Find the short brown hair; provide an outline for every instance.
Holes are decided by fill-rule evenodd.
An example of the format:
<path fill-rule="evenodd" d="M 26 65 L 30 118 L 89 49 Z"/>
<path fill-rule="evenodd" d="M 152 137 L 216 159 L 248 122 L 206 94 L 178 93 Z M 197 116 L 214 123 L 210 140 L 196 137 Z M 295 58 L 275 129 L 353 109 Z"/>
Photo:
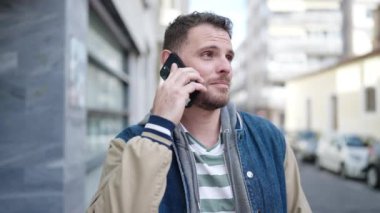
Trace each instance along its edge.
<path fill-rule="evenodd" d="M 209 24 L 217 28 L 225 30 L 228 34 L 231 39 L 232 35 L 232 22 L 229 18 L 225 17 L 209 12 L 194 12 L 192 13 L 178 16 L 172 23 L 170 23 L 165 32 L 164 38 L 163 49 L 167 49 L 172 51 L 176 51 L 180 48 L 182 43 L 187 39 L 187 34 L 190 29 L 197 26 L 201 24 Z"/>

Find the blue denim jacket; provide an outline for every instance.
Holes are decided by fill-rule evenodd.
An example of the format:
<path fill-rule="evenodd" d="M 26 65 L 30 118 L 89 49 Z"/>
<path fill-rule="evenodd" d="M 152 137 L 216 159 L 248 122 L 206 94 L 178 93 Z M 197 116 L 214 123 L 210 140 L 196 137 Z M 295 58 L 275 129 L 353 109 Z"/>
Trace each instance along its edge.
<path fill-rule="evenodd" d="M 264 212 L 268 213 L 273 212 L 278 213 L 283 212 L 287 212 L 285 179 L 284 170 L 284 164 L 286 144 L 283 135 L 275 126 L 265 119 L 242 112 L 238 113 L 228 112 L 230 118 L 229 123 L 233 126 L 232 130 L 223 132 L 227 144 L 226 157 L 226 161 L 231 164 L 227 166 L 233 184 L 236 212 Z M 197 199 L 194 192 L 194 178 L 187 170 L 189 162 L 182 160 L 187 151 L 178 142 L 180 137 L 176 136 L 172 147 L 173 155 L 173 159 L 167 177 L 167 187 L 159 208 L 160 213 L 198 212 L 197 203 L 193 200 Z M 144 127 L 142 123 L 130 127 L 121 132 L 117 137 L 127 141 L 136 135 L 140 135 Z M 223 123 L 223 112 L 222 114 L 222 127 Z"/>

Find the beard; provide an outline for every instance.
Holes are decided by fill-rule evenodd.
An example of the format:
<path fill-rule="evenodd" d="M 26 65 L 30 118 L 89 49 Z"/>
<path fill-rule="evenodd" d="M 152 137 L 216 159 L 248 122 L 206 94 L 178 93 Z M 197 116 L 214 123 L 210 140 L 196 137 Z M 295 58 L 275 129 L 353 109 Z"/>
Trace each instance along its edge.
<path fill-rule="evenodd" d="M 226 106 L 229 101 L 229 88 L 211 88 L 208 84 L 204 86 L 206 86 L 208 90 L 206 91 L 208 92 L 203 92 L 199 93 L 194 102 L 195 105 L 205 110 L 211 111 Z"/>

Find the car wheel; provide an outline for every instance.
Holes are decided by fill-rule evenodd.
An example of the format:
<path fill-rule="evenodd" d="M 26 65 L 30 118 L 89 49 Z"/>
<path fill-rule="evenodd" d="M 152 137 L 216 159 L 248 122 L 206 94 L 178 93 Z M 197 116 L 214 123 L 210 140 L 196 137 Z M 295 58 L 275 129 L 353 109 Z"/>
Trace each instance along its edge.
<path fill-rule="evenodd" d="M 339 173 L 341 177 L 346 178 L 347 178 L 347 172 L 346 168 L 344 164 L 341 164 L 340 170 Z"/>
<path fill-rule="evenodd" d="M 373 166 L 369 168 L 367 172 L 367 184 L 372 188 L 379 188 L 380 184 L 379 176 L 379 172 L 377 171 L 375 167 L 374 168 Z"/>
<path fill-rule="evenodd" d="M 298 159 L 302 162 L 306 162 L 306 159 L 304 154 L 300 152 L 298 155 Z"/>
<path fill-rule="evenodd" d="M 319 170 L 323 170 L 323 168 L 321 164 L 320 159 L 317 157 L 316 156 L 315 163 L 315 164 Z"/>

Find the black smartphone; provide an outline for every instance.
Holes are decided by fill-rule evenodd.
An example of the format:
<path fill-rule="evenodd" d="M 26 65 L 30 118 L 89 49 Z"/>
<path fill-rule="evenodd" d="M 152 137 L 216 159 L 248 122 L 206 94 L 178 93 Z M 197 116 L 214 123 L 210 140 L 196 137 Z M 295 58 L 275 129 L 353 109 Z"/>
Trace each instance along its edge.
<path fill-rule="evenodd" d="M 165 80 L 166 80 L 170 73 L 170 70 L 173 63 L 176 63 L 179 68 L 181 68 L 186 67 L 182 60 L 180 58 L 176 53 L 170 53 L 169 57 L 167 59 L 164 63 L 160 71 L 160 75 L 164 81 Z M 196 91 L 190 94 L 190 100 L 186 105 L 186 107 L 190 107 L 192 104 L 194 100 L 199 93 L 199 91 Z"/>

